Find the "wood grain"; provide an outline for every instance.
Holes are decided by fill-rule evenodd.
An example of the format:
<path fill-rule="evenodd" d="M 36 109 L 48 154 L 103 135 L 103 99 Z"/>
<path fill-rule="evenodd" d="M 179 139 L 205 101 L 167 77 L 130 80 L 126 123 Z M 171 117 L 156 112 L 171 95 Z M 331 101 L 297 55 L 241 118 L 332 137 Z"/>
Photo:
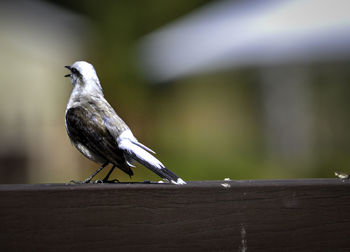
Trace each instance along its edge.
<path fill-rule="evenodd" d="M 306 179 L 308 180 L 238 181 L 211 181 L 191 182 L 184 186 L 161 184 L 117 184 L 75 185 L 53 184 L 25 185 L 0 185 L 0 237 L 1 251 L 172 251 L 339 251 L 350 250 L 350 182 L 336 179 Z"/>

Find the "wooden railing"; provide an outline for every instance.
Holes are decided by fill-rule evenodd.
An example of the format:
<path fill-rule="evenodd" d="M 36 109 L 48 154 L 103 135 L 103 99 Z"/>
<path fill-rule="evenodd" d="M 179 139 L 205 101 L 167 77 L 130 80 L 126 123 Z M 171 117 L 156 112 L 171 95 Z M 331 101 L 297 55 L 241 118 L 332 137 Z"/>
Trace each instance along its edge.
<path fill-rule="evenodd" d="M 350 250 L 350 182 L 337 179 L 304 179 L 298 180 L 245 181 L 206 181 L 190 182 L 184 186 L 161 184 L 100 184 L 78 185 L 50 184 L 22 185 L 0 185 L 0 251 L 7 251 L 228 251 L 339 251 Z"/>

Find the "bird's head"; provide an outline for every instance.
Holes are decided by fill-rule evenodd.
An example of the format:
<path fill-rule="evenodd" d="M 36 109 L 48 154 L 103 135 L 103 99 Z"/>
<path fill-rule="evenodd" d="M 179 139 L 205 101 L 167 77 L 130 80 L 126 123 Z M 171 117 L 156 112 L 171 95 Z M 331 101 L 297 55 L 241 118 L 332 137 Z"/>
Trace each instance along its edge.
<path fill-rule="evenodd" d="M 72 84 L 74 87 L 78 85 L 84 88 L 90 89 L 95 87 L 96 88 L 100 89 L 102 92 L 102 89 L 98 78 L 95 70 L 92 64 L 89 63 L 84 61 L 78 61 L 76 62 L 70 66 L 65 66 L 66 68 L 70 70 L 70 74 L 65 75 L 65 77 L 71 77 Z"/>

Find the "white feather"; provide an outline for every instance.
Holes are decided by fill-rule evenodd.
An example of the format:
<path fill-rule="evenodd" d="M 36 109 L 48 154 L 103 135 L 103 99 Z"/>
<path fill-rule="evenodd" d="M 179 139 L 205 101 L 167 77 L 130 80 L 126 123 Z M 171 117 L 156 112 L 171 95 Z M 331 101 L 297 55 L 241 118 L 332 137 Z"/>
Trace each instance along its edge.
<path fill-rule="evenodd" d="M 180 178 L 179 179 L 178 177 L 177 182 L 173 183 L 176 184 L 181 185 L 188 184 Z"/>
<path fill-rule="evenodd" d="M 137 141 L 134 141 L 132 142 L 145 150 L 154 154 L 156 154 L 156 152 L 155 152 L 151 149 L 141 143 L 136 140 Z"/>
<path fill-rule="evenodd" d="M 157 159 L 145 150 L 144 149 L 140 147 L 129 139 L 123 138 L 125 139 L 120 139 L 118 142 L 118 147 L 123 150 L 127 153 L 134 157 L 134 154 L 137 158 L 142 160 L 148 163 L 154 167 L 160 169 L 164 168 L 164 165 Z"/>
<path fill-rule="evenodd" d="M 118 141 L 124 139 L 129 139 L 133 141 L 137 141 L 137 139 L 136 139 L 131 131 L 132 130 L 126 130 L 122 132 L 119 136 L 117 140 Z"/>
<path fill-rule="evenodd" d="M 154 151 L 146 146 L 139 142 L 138 141 L 134 136 L 131 131 L 132 130 L 125 130 L 125 131 L 121 133 L 117 140 L 118 141 L 119 139 L 119 141 L 123 139 L 128 139 L 132 142 L 145 150 L 154 154 L 157 154 Z"/>
<path fill-rule="evenodd" d="M 164 168 L 164 165 L 157 159 L 154 156 L 147 152 L 147 151 L 154 152 L 142 144 L 138 142 L 136 138 L 135 138 L 130 130 L 127 130 L 120 134 L 120 135 L 117 139 L 118 147 L 126 152 L 132 156 L 134 155 L 138 158 L 148 163 L 154 167 L 160 169 Z"/>

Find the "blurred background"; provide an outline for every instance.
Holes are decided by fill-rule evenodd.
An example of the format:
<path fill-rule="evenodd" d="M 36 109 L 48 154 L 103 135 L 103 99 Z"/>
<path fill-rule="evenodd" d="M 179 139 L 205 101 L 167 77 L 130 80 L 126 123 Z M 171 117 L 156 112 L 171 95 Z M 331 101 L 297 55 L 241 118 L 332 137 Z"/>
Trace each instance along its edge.
<path fill-rule="evenodd" d="M 98 1 L 36 0 L 4 1 L 0 1 L 0 183 L 36 183 L 67 182 L 73 179 L 85 179 L 99 166 L 86 159 L 71 145 L 64 126 L 65 109 L 72 87 L 69 79 L 62 77 L 68 72 L 64 67 L 78 60 L 85 60 L 93 64 L 99 76 L 106 98 L 129 126 L 140 141 L 157 152 L 157 156 L 167 167 L 186 180 L 255 179 L 334 177 L 334 171 L 350 172 L 350 84 L 350 2 L 340 0 L 278 0 L 213 1 L 203 0 Z M 135 176 L 131 179 L 118 170 L 113 173 L 113 177 L 125 181 L 159 180 L 159 178 L 139 164 L 134 170 Z M 99 177 L 106 175 L 107 169 Z"/>

